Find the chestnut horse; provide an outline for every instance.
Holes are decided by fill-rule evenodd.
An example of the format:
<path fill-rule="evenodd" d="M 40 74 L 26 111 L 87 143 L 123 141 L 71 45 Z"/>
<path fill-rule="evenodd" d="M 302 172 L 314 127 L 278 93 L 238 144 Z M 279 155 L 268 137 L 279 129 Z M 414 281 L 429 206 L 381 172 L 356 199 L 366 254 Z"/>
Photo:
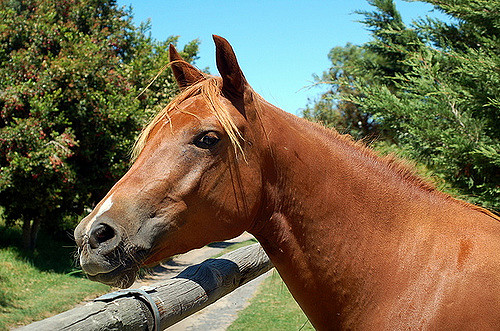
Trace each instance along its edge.
<path fill-rule="evenodd" d="M 217 66 L 221 77 L 207 76 L 183 60 L 174 48 L 170 48 L 171 68 L 182 92 L 143 131 L 135 147 L 135 162 L 98 205 L 75 229 L 75 238 L 81 252 L 81 266 L 91 279 L 122 287 L 131 285 L 140 266 L 154 264 L 170 256 L 234 237 L 246 230 L 254 235 L 264 248 L 296 300 L 317 329 L 362 329 L 367 330 L 428 329 L 475 330 L 500 329 L 500 219 L 489 211 L 455 199 L 431 187 L 398 162 L 378 156 L 367 148 L 338 133 L 287 113 L 268 103 L 252 90 L 241 71 L 232 48 L 225 39 L 215 36 Z"/>

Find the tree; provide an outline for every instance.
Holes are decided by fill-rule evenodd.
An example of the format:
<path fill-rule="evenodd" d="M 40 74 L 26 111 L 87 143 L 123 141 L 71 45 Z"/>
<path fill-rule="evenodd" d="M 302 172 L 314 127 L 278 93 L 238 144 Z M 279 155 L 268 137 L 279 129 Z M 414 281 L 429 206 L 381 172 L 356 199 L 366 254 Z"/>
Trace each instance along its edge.
<path fill-rule="evenodd" d="M 322 94 L 319 99 L 309 105 L 304 109 L 302 114 L 306 119 L 317 121 L 329 127 L 334 127 L 340 132 L 348 133 L 357 139 L 366 138 L 373 138 L 380 135 L 380 126 L 372 119 L 372 114 L 368 112 L 361 106 L 339 96 L 347 96 L 358 95 L 358 91 L 354 86 L 355 82 L 362 78 L 365 84 L 367 84 L 377 78 L 369 71 L 360 70 L 365 67 L 365 64 L 373 54 L 368 52 L 360 46 L 353 45 L 349 43 L 344 47 L 334 47 L 328 55 L 333 66 L 320 77 L 316 76 L 315 80 L 319 85 L 327 84 L 329 90 Z"/>
<path fill-rule="evenodd" d="M 432 0 L 426 1 L 455 19 L 445 22 L 430 18 L 420 19 L 408 29 L 402 22 L 392 0 L 370 0 L 376 11 L 361 13 L 366 17 L 362 22 L 372 30 L 373 40 L 361 47 L 360 59 L 355 62 L 355 69 L 351 69 L 352 60 L 345 60 L 336 66 L 355 73 L 348 81 L 348 89 L 333 89 L 330 98 L 352 103 L 357 111 L 361 110 L 367 113 L 380 129 L 384 138 L 396 144 L 410 156 L 423 163 L 450 184 L 466 199 L 500 211 L 500 109 L 500 87 L 499 9 L 498 1 L 473 1 L 459 0 L 447 3 Z M 331 81 L 333 86 L 347 86 L 345 76 Z"/>
<path fill-rule="evenodd" d="M 41 225 L 52 231 L 73 226 L 62 221 L 69 215 L 81 215 L 85 209 L 95 204 L 128 167 L 129 152 L 135 136 L 158 104 L 164 103 L 176 93 L 176 86 L 168 69 L 138 100 L 139 89 L 168 61 L 167 45 L 178 40 L 174 36 L 163 42 L 154 41 L 148 34 L 148 23 L 136 28 L 131 23 L 131 11 L 118 8 L 114 0 L 12 0 L 0 2 L 0 201 L 9 225 L 19 219 L 23 221 L 23 235 L 25 246 L 34 247 L 38 230 Z M 194 41 L 186 45 L 184 56 L 192 60 L 196 58 L 198 42 Z"/>
<path fill-rule="evenodd" d="M 336 119 L 335 127 L 350 134 L 356 138 L 367 138 L 371 139 L 381 136 L 391 141 L 395 130 L 387 126 L 381 126 L 379 122 L 374 120 L 372 110 L 366 107 L 362 103 L 352 102 L 352 97 L 363 98 L 362 90 L 356 88 L 356 85 L 379 87 L 384 86 L 394 90 L 393 76 L 407 72 L 410 68 L 403 63 L 410 51 L 416 50 L 424 45 L 415 31 L 407 28 L 393 2 L 385 0 L 368 1 L 379 10 L 371 12 L 360 11 L 356 13 L 364 15 L 365 19 L 361 21 L 372 32 L 373 40 L 361 46 L 353 45 L 349 43 L 343 47 L 333 47 L 328 56 L 332 64 L 331 68 L 323 74 L 321 78 L 316 77 L 316 81 L 330 86 L 331 90 L 323 93 L 319 100 L 306 108 L 303 113 L 306 118 L 323 121 L 322 117 Z M 327 121 L 325 124 L 329 125 L 334 124 Z"/>

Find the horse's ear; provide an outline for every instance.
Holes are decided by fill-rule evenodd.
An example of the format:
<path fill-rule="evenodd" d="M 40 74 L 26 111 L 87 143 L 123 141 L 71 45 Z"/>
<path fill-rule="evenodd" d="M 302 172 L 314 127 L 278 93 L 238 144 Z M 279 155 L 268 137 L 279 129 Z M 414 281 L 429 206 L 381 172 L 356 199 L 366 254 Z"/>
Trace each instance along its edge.
<path fill-rule="evenodd" d="M 175 78 L 180 88 L 183 89 L 188 87 L 204 79 L 205 77 L 203 73 L 187 62 L 183 60 L 175 48 L 171 43 L 169 48 L 170 60 L 170 64 Z"/>
<path fill-rule="evenodd" d="M 229 98 L 242 98 L 247 82 L 240 68 L 233 50 L 231 46 L 227 40 L 217 35 L 212 35 L 216 46 L 216 61 L 218 70 L 223 80 L 223 86 L 222 90 L 225 96 Z"/>

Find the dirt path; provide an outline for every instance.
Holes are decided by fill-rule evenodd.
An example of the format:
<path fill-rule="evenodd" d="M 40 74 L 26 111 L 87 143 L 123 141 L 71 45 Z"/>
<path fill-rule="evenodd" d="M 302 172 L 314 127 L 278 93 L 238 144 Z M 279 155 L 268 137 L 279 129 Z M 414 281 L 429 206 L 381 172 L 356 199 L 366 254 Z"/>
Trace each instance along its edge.
<path fill-rule="evenodd" d="M 245 308 L 255 293 L 259 285 L 272 271 L 270 271 L 227 295 L 211 305 L 171 327 L 166 329 L 170 331 L 185 331 L 225 330 L 236 320 L 238 312 Z M 246 241 L 253 238 L 250 234 L 245 233 L 240 236 L 224 242 L 211 244 L 205 247 L 177 256 L 153 269 L 154 273 L 143 278 L 135 282 L 131 288 L 137 288 L 155 283 L 175 276 L 190 265 L 200 263 L 209 258 L 219 253 L 229 246 L 236 243 Z"/>

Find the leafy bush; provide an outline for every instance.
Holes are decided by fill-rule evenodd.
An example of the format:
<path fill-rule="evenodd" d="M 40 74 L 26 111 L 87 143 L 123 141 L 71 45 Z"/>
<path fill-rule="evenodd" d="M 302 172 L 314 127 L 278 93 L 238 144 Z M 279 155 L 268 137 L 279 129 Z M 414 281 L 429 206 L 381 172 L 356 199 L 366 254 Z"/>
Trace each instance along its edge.
<path fill-rule="evenodd" d="M 18 219 L 22 219 L 25 244 L 33 247 L 40 224 L 53 232 L 61 228 L 61 220 L 67 215 L 79 215 L 98 201 L 128 167 L 128 154 L 135 136 L 158 104 L 165 104 L 176 92 L 176 86 L 168 70 L 138 100 L 139 87 L 144 86 L 168 60 L 167 45 L 177 40 L 174 36 L 163 42 L 154 41 L 148 34 L 148 25 L 144 24 L 137 28 L 131 24 L 131 12 L 117 7 L 114 0 L 13 0 L 0 2 L 0 205 L 4 206 L 6 217 L 11 224 Z M 196 58 L 198 43 L 194 41 L 184 47 L 184 56 L 192 60 Z"/>

